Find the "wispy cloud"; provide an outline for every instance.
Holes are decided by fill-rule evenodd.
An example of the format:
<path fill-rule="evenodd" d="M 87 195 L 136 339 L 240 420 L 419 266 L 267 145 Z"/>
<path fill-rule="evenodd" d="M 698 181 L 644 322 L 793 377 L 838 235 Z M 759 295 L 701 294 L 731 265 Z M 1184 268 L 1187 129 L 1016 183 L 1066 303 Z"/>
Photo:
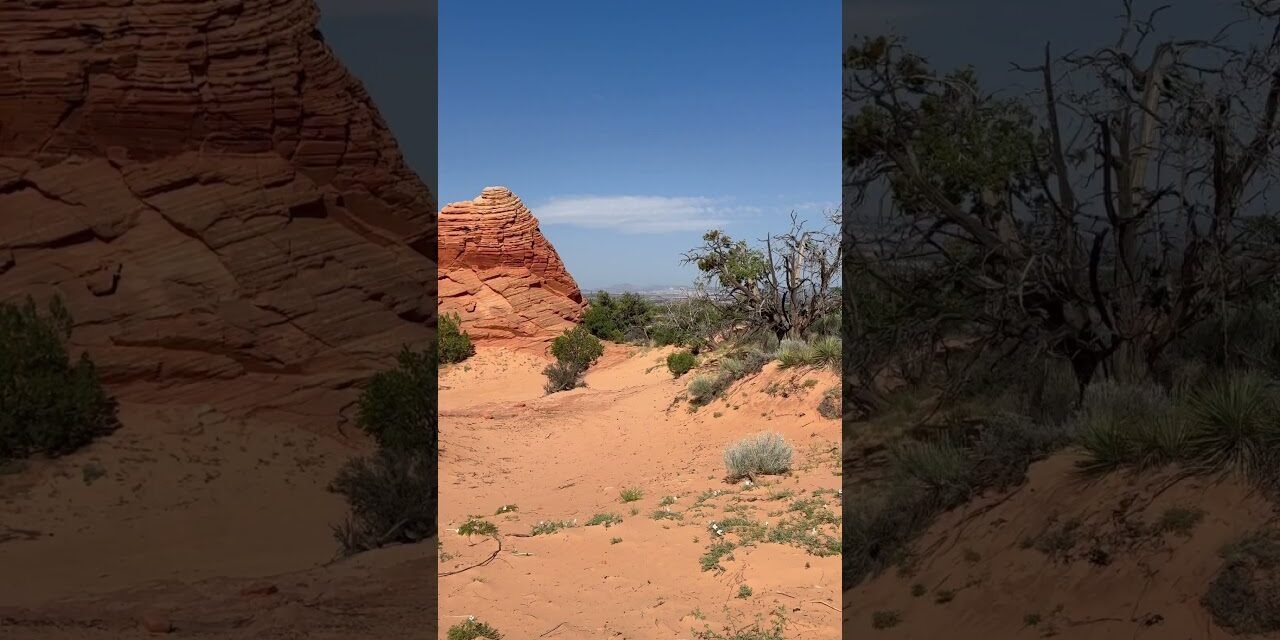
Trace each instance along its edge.
<path fill-rule="evenodd" d="M 724 198 L 651 196 L 565 196 L 552 198 L 534 208 L 535 214 L 542 223 L 577 226 L 586 228 L 613 229 L 624 233 L 653 234 L 683 231 L 703 231 L 728 225 L 735 219 L 760 213 L 759 207 L 739 206 Z"/>
<path fill-rule="evenodd" d="M 833 201 L 805 201 L 793 203 L 785 209 L 787 213 L 794 212 L 803 217 L 809 215 L 823 214 L 838 208 L 839 204 Z"/>

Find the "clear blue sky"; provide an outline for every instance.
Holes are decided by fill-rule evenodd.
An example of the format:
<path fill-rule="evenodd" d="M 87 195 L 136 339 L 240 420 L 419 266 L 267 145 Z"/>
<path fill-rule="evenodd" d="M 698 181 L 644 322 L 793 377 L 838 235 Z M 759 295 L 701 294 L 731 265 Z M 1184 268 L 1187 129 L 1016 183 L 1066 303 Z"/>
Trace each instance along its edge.
<path fill-rule="evenodd" d="M 781 2 L 774 0 L 653 0 L 646 2 L 473 0 L 440 3 L 439 179 L 441 204 L 475 197 L 484 186 L 507 185 L 530 206 L 578 283 L 587 289 L 618 284 L 689 284 L 695 273 L 678 259 L 712 225 L 752 239 L 784 227 L 789 209 L 814 217 L 840 200 L 840 4 L 832 0 Z"/>

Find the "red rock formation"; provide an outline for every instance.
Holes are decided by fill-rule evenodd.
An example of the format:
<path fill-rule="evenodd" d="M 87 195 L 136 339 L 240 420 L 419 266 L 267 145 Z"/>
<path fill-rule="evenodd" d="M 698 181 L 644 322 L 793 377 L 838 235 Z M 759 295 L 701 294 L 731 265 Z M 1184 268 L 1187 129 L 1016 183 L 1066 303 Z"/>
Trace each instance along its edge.
<path fill-rule="evenodd" d="M 540 232 L 537 220 L 517 196 L 504 187 L 487 187 L 475 200 L 447 204 L 439 213 L 439 292 L 441 313 L 458 313 L 464 329 L 476 340 L 524 346 L 548 340 L 580 321 L 585 307 L 582 295 L 552 246 Z"/>
<path fill-rule="evenodd" d="M 350 386 L 405 343 L 424 343 L 434 323 L 435 200 L 405 164 L 393 138 L 360 82 L 343 69 L 317 31 L 318 12 L 312 0 L 44 0 L 37 2 L 0 2 L 0 298 L 61 293 L 77 322 L 72 341 L 88 350 L 119 396 L 137 401 L 202 402 L 327 422 L 353 398 Z"/>

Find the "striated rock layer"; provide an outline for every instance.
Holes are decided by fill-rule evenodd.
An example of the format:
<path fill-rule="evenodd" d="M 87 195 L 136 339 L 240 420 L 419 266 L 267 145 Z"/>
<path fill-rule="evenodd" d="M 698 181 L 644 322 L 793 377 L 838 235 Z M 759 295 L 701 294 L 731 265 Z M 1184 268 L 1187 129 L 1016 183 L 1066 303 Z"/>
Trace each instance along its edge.
<path fill-rule="evenodd" d="M 583 296 L 553 247 L 540 232 L 537 220 L 519 198 L 505 187 L 488 187 L 474 200 L 447 204 L 439 213 L 439 292 L 441 313 L 458 313 L 464 329 L 476 340 L 527 346 L 552 338 L 580 321 L 585 307 Z"/>
<path fill-rule="evenodd" d="M 87 349 L 118 396 L 138 402 L 199 402 L 327 423 L 355 397 L 352 386 L 406 343 L 423 344 L 434 327 L 435 202 L 425 185 L 406 167 L 395 141 L 361 84 L 337 61 L 317 30 L 318 12 L 312 0 L 44 0 L 37 2 L 0 2 L 0 299 L 61 294 L 76 320 L 72 343 Z"/>

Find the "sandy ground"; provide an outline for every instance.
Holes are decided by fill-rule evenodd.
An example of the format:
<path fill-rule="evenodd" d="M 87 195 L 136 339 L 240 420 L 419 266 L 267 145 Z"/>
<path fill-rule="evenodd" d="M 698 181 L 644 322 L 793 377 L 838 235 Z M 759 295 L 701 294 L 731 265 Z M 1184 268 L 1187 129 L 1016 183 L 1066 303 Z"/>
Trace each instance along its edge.
<path fill-rule="evenodd" d="M 1218 551 L 1223 545 L 1275 519 L 1275 507 L 1238 483 L 1148 475 L 1139 480 L 1121 474 L 1085 482 L 1074 472 L 1074 456 L 1068 452 L 1032 466 L 1027 483 L 1010 493 L 987 496 L 940 518 L 918 545 L 914 566 L 905 572 L 892 569 L 844 594 L 844 637 L 977 640 L 991 638 L 1029 638 L 1195 640 L 1235 637 L 1216 626 L 1199 602 L 1221 563 Z M 1169 509 L 1201 510 L 1204 518 L 1185 535 L 1176 532 L 1152 533 L 1152 528 Z M 875 613 L 895 613 L 900 622 L 890 628 L 875 629 Z M 1074 534 L 1046 544 L 1064 523 L 1079 522 Z"/>
<path fill-rule="evenodd" d="M 344 513 L 342 500 L 324 489 L 353 450 L 334 439 L 231 419 L 208 407 L 178 408 L 123 404 L 120 415 L 124 428 L 69 456 L 49 461 L 33 461 L 23 471 L 0 476 L 0 566 L 27 577 L 22 581 L 0 581 L 0 603 L 22 605 L 131 586 L 153 580 L 196 579 L 219 576 L 265 576 L 328 562 L 336 548 L 328 526 Z"/>
<path fill-rule="evenodd" d="M 664 639 L 694 638 L 694 631 L 736 629 L 779 611 L 786 617 L 785 638 L 828 639 L 839 637 L 840 564 L 838 555 L 817 556 L 790 544 L 764 542 L 739 548 L 719 563 L 724 571 L 702 571 L 700 559 L 716 541 L 708 523 L 739 515 L 774 524 L 797 515 L 791 508 L 799 499 L 838 515 L 840 421 L 822 418 L 816 410 L 823 391 L 837 383 L 830 371 L 778 371 L 772 366 L 732 388 L 725 397 L 692 413 L 682 395 L 691 376 L 673 380 L 664 363 L 668 351 L 612 346 L 586 376 L 587 387 L 545 396 L 541 370 L 549 361 L 538 354 L 483 349 L 468 362 L 448 367 L 441 373 L 441 571 L 463 571 L 440 579 L 440 633 L 473 615 L 512 637 Z M 795 473 L 766 479 L 753 486 L 726 483 L 722 452 L 728 442 L 765 430 L 781 432 L 796 448 Z M 483 516 L 503 533 L 501 553 L 485 565 L 467 569 L 491 556 L 499 547 L 493 538 L 460 536 L 456 529 L 472 516 Z M 576 521 L 576 525 L 546 535 L 528 536 L 541 521 Z M 618 524 L 585 526 L 597 513 L 620 516 Z M 619 492 L 635 487 L 644 493 L 638 501 L 624 503 Z M 838 528 L 826 525 L 822 530 L 838 539 Z"/>
<path fill-rule="evenodd" d="M 337 547 L 329 528 L 346 514 L 343 500 L 325 490 L 339 467 L 358 451 L 356 443 L 269 423 L 232 418 L 208 407 L 161 407 L 126 403 L 121 406 L 123 428 L 77 452 L 55 460 L 37 460 L 0 471 L 0 612 L 0 640 L 64 640 L 156 637 L 145 629 L 147 622 L 173 630 L 169 637 L 199 639 L 397 639 L 430 636 L 435 623 L 435 612 L 422 604 L 435 599 L 435 542 L 385 549 L 332 563 Z"/>

